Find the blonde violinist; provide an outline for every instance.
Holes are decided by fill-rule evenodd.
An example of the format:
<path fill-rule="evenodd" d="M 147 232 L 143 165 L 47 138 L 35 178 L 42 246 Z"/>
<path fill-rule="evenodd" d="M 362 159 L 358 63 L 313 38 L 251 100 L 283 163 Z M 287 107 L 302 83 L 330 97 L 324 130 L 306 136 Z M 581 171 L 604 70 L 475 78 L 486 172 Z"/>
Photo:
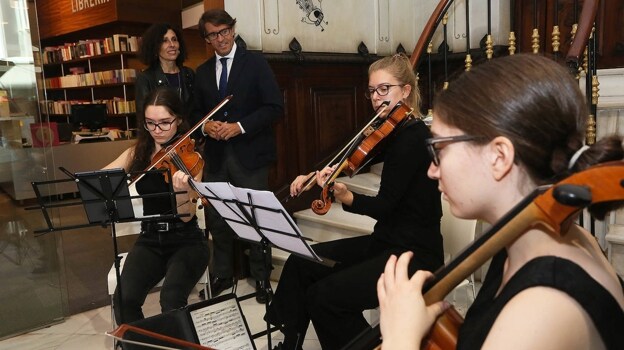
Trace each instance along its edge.
<path fill-rule="evenodd" d="M 140 195 L 169 192 L 169 184 L 165 182 L 170 180 L 175 192 L 187 192 L 175 195 L 175 203 L 178 214 L 191 214 L 184 217 L 154 221 L 144 220 L 141 224 L 141 233 L 126 259 L 121 277 L 122 300 L 119 299 L 119 284 L 115 294 L 114 310 L 117 321 L 127 323 L 143 318 L 142 306 L 148 293 L 160 280 L 165 278 L 160 293 L 160 303 L 162 312 L 173 310 L 186 306 L 189 294 L 205 270 L 209 261 L 209 253 L 207 240 L 203 231 L 199 229 L 195 214 L 196 204 L 193 199 L 194 193 L 189 186 L 189 175 L 181 170 L 177 170 L 167 180 L 161 172 L 148 173 L 136 182 L 136 190 Z M 183 113 L 183 105 L 177 93 L 171 89 L 161 87 L 150 92 L 145 99 L 143 107 L 144 115 L 136 116 L 139 130 L 136 144 L 125 151 L 105 168 L 122 168 L 129 172 L 147 169 L 155 155 L 174 140 L 186 125 L 186 117 Z M 144 215 L 172 215 L 171 197 L 167 195 L 143 199 Z M 194 178 L 201 181 L 201 168 Z"/>
<path fill-rule="evenodd" d="M 375 197 L 350 192 L 344 184 L 336 183 L 333 187 L 334 195 L 346 211 L 369 216 L 377 220 L 372 234 L 322 243 L 312 246 L 319 255 L 339 262 L 332 268 L 291 255 L 285 265 L 266 319 L 272 324 L 280 326 L 285 336 L 281 349 L 300 349 L 308 326 L 311 320 L 323 349 L 339 349 L 368 326 L 361 311 L 377 307 L 376 281 L 390 255 L 414 250 L 416 257 L 409 266 L 413 272 L 417 269 L 434 270 L 443 263 L 442 238 L 440 234 L 441 202 L 435 182 L 428 178 L 426 172 L 431 160 L 426 150 L 424 140 L 430 136 L 428 127 L 421 121 L 414 117 L 391 133 L 386 147 L 378 159 L 384 162 L 379 191 Z M 417 116 L 420 105 L 416 79 L 407 56 L 396 55 L 374 62 L 369 69 L 369 81 L 365 96 L 371 100 L 373 109 L 381 111 L 382 120 L 386 119 L 398 102 L 409 105 Z M 291 194 L 295 195 L 301 191 L 306 176 L 299 176 L 291 185 Z M 320 186 L 332 169 L 327 168 L 318 173 L 317 179 Z"/>

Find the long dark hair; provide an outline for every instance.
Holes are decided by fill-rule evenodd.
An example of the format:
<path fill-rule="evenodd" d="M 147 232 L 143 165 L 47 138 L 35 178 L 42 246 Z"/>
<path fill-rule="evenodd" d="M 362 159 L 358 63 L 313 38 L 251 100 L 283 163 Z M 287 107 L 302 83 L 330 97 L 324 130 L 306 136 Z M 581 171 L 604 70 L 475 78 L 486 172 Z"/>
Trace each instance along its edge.
<path fill-rule="evenodd" d="M 151 25 L 143 34 L 141 40 L 141 45 L 139 53 L 139 59 L 150 68 L 158 67 L 159 63 L 159 54 L 164 35 L 170 30 L 174 31 L 175 34 L 179 43 L 179 54 L 176 60 L 176 65 L 181 68 L 187 57 L 187 49 L 180 29 L 167 23 L 157 23 Z"/>
<path fill-rule="evenodd" d="M 137 141 L 130 166 L 130 171 L 139 171 L 143 170 L 149 166 L 151 162 L 151 157 L 155 150 L 155 142 L 149 131 L 145 129 L 145 112 L 148 106 L 162 106 L 173 116 L 182 121 L 177 127 L 178 135 L 188 129 L 187 117 L 183 112 L 184 106 L 177 93 L 171 89 L 164 87 L 159 87 L 148 94 L 143 105 L 143 113 L 137 116 Z"/>

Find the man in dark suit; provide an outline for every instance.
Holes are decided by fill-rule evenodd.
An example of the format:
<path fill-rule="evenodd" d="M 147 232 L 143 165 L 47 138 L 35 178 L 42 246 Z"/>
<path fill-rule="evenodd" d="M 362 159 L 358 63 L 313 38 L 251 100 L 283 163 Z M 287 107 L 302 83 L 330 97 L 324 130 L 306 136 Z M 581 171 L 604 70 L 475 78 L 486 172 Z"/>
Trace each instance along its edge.
<path fill-rule="evenodd" d="M 234 41 L 236 21 L 223 9 L 212 9 L 205 12 L 199 20 L 200 35 L 215 49 L 215 55 L 197 68 L 194 90 L 195 103 L 192 117 L 197 123 L 228 95 L 233 95 L 231 101 L 218 111 L 212 119 L 204 124 L 201 130 L 205 137 L 204 156 L 206 162 L 204 180 L 210 182 L 229 182 L 235 186 L 260 190 L 268 190 L 268 176 L 270 164 L 276 160 L 276 146 L 272 127 L 274 122 L 283 115 L 283 99 L 272 70 L 262 55 L 248 51 L 242 47 L 238 47 Z M 214 256 L 212 290 L 215 296 L 233 285 L 233 246 L 235 235 L 230 228 L 211 206 L 207 211 L 207 225 L 213 237 Z M 252 277 L 256 279 L 257 301 L 263 303 L 270 297 L 262 292 L 259 281 L 263 280 L 266 270 L 261 250 L 257 244 L 250 248 L 250 270 Z"/>

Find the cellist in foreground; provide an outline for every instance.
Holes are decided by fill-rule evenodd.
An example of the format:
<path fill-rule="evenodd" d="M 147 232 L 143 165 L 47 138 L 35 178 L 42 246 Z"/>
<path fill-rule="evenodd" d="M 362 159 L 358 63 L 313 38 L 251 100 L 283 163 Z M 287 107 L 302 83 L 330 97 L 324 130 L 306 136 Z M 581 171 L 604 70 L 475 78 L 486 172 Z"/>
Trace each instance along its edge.
<path fill-rule="evenodd" d="M 427 141 L 433 159 L 428 175 L 439 182 L 439 188 L 455 216 L 494 223 L 537 186 L 556 182 L 571 174 L 596 164 L 623 158 L 622 139 L 617 136 L 606 137 L 589 147 L 583 145 L 587 108 L 577 83 L 565 69 L 553 61 L 536 55 L 516 55 L 490 61 L 463 74 L 435 98 L 432 129 L 433 138 Z M 559 237 L 537 228 L 529 229 L 494 257 L 479 294 L 467 313 L 458 335 L 458 349 L 621 349 L 624 345 L 624 298 L 622 282 L 605 257 L 593 236 L 578 225 L 569 225 Z M 409 253 L 390 257 L 378 283 L 383 349 L 417 349 L 435 320 L 449 304 L 441 302 L 426 306 L 422 297 L 422 285 L 432 274 L 420 270 L 410 278 L 406 269 L 413 254 Z"/>

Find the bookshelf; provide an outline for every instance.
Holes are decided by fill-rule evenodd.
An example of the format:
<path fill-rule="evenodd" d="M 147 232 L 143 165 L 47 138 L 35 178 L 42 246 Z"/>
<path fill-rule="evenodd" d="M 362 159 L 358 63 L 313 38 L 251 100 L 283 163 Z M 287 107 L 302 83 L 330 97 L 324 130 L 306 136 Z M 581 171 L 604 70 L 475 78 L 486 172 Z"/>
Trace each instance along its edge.
<path fill-rule="evenodd" d="M 77 42 L 45 47 L 41 54 L 43 77 L 43 97 L 40 101 L 40 108 L 42 115 L 52 121 L 64 123 L 69 123 L 71 105 L 89 103 L 106 103 L 110 123 L 106 126 L 127 130 L 135 127 L 135 121 L 134 84 L 136 77 L 142 66 L 137 57 L 138 41 L 137 37 L 121 34 L 116 34 L 103 39 L 81 40 Z"/>

